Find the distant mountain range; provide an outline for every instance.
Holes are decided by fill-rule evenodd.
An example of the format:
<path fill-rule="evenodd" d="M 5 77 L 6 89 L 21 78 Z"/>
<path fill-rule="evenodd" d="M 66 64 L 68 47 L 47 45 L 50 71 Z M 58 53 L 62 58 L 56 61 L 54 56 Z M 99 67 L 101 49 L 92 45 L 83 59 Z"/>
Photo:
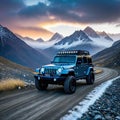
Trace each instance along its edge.
<path fill-rule="evenodd" d="M 94 63 L 98 66 L 103 66 L 113 68 L 118 68 L 120 71 L 120 40 L 116 42 L 111 46 L 112 47 L 107 48 L 102 51 L 99 52 L 93 56 Z"/>
<path fill-rule="evenodd" d="M 106 55 L 105 57 L 107 58 L 110 52 L 110 50 L 111 48 L 111 51 L 116 50 L 114 47 L 115 45 L 119 43 L 114 43 L 113 39 L 106 33 L 104 32 L 97 32 L 90 27 L 87 27 L 83 30 L 76 31 L 72 34 L 70 36 L 64 37 L 58 33 L 56 33 L 51 37 L 49 41 L 44 41 L 44 40 L 40 38 L 36 40 L 33 39 L 28 37 L 23 37 L 19 35 L 16 35 L 13 33 L 8 29 L 0 25 L 0 56 L 2 56 L 18 64 L 33 68 L 39 67 L 42 65 L 50 62 L 50 58 L 51 60 L 55 54 L 59 51 L 71 49 L 78 49 L 87 50 L 93 55 L 95 55 L 94 58 L 95 61 L 102 59 L 98 57 L 99 56 L 103 56 L 101 55 L 105 53 L 101 51 L 104 49 L 106 50 L 106 48 L 109 49 L 108 54 L 106 51 L 105 54 Z M 97 55 L 96 53 L 99 53 L 97 57 Z"/>
<path fill-rule="evenodd" d="M 39 51 L 41 51 L 41 50 L 51 57 L 53 57 L 56 52 L 59 51 L 66 49 L 82 49 L 90 51 L 90 52 L 92 55 L 106 48 L 111 46 L 113 44 L 113 40 L 108 34 L 103 31 L 104 32 L 97 32 L 90 27 L 86 27 L 82 32 L 82 30 L 78 31 L 76 31 L 72 34 L 71 35 L 64 38 L 63 37 L 63 36 L 58 33 L 56 33 L 49 39 L 51 40 L 45 41 L 40 38 L 39 40 L 41 41 L 31 39 L 27 37 L 23 38 L 19 36 L 18 37 L 24 41 L 30 46 L 35 49 Z"/>
<path fill-rule="evenodd" d="M 33 68 L 40 67 L 42 65 L 50 62 L 48 57 L 43 54 L 44 53 L 39 52 L 36 50 L 32 48 L 23 41 L 20 39 L 13 33 L 8 29 L 0 25 L 0 56 L 4 56 L 3 57 L 8 59 L 16 63 L 29 67 Z"/>
<path fill-rule="evenodd" d="M 89 52 L 93 55 L 102 50 L 111 46 L 113 43 L 114 42 L 113 39 L 108 36 L 107 33 L 103 32 L 99 32 L 99 33 L 95 31 L 91 28 L 90 27 L 86 27 L 82 32 L 82 30 L 78 31 L 76 31 L 71 35 L 64 38 L 52 46 L 48 48 L 43 51 L 44 52 L 50 56 L 51 59 L 56 53 L 56 52 L 67 49 L 79 49 L 91 51 Z"/>
<path fill-rule="evenodd" d="M 27 44 L 33 48 L 38 49 L 36 50 L 40 50 L 48 48 L 52 46 L 56 43 L 63 39 L 63 36 L 58 33 L 56 33 L 47 41 L 45 41 L 41 38 L 39 38 L 36 40 L 33 39 L 28 37 L 23 37 L 17 34 L 16 34 L 18 38 L 19 38 L 25 42 Z"/>

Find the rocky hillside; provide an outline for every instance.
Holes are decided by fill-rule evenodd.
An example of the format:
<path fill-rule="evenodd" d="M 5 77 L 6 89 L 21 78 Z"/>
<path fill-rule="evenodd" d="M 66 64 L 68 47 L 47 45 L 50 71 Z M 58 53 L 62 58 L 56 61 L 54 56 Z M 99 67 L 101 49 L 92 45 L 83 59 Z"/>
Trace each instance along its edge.
<path fill-rule="evenodd" d="M 29 68 L 19 65 L 6 59 L 2 57 L 0 57 L 0 80 L 8 78 L 16 78 L 27 81 L 30 82 L 28 81 L 33 81 L 34 80 L 33 75 L 34 77 L 33 72 L 33 70 Z"/>
<path fill-rule="evenodd" d="M 120 68 L 120 40 L 116 42 L 109 48 L 105 49 L 102 51 L 93 56 L 94 62 L 96 65 L 100 66 L 104 66 L 114 68 Z"/>

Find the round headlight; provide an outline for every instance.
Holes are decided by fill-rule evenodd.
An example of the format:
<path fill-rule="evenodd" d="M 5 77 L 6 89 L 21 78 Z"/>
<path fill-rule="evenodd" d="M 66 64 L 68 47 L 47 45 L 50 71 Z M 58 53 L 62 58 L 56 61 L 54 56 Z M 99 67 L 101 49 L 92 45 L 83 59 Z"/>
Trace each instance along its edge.
<path fill-rule="evenodd" d="M 60 75 L 61 75 L 62 69 L 63 68 L 59 68 L 57 71 L 57 74 Z"/>
<path fill-rule="evenodd" d="M 44 73 L 45 69 L 46 68 L 41 68 L 40 72 L 41 74 Z"/>

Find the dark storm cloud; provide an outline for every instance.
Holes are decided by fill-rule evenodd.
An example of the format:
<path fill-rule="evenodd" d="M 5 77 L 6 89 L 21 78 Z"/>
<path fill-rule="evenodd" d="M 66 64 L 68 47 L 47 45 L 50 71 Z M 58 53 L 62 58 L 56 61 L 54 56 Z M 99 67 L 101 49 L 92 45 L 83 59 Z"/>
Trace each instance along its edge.
<path fill-rule="evenodd" d="M 0 0 L 0 22 L 3 22 L 8 21 L 9 23 L 9 20 L 14 19 L 14 18 L 19 10 L 20 10 L 25 7 L 25 5 L 23 1 L 21 0 Z"/>
<path fill-rule="evenodd" d="M 19 14 L 20 16 L 25 17 L 40 17 L 48 15 L 52 15 L 56 17 L 56 19 L 58 19 L 64 21 L 73 22 L 90 23 L 99 23 L 110 22 L 117 21 L 120 17 L 120 0 L 49 0 L 50 4 L 47 6 L 46 4 L 38 2 L 40 3 L 36 4 L 38 5 L 28 6 L 20 11 Z"/>
<path fill-rule="evenodd" d="M 33 18 L 39 21 L 50 21 L 49 16 L 54 16 L 56 21 L 58 20 L 67 22 L 88 23 L 96 23 L 115 22 L 119 22 L 120 18 L 120 0 L 48 0 L 49 4 L 50 5 L 40 2 L 38 4 L 30 6 L 25 5 L 24 0 L 1 0 L 0 3 L 0 22 L 4 22 L 18 18 L 20 22 L 21 19 L 24 18 L 27 20 L 31 19 L 30 18 L 34 19 Z"/>
<path fill-rule="evenodd" d="M 23 1 L 21 0 L 0 0 L 0 12 L 6 12 L 4 11 L 9 12 L 9 10 L 12 11 L 10 10 L 15 11 L 19 9 L 24 7 L 25 6 Z"/>
<path fill-rule="evenodd" d="M 19 12 L 19 16 L 20 15 L 24 17 L 24 16 L 27 17 L 33 17 L 42 16 L 40 15 L 45 16 L 47 12 L 47 6 L 44 4 L 39 2 L 37 5 L 29 6 L 23 9 Z"/>

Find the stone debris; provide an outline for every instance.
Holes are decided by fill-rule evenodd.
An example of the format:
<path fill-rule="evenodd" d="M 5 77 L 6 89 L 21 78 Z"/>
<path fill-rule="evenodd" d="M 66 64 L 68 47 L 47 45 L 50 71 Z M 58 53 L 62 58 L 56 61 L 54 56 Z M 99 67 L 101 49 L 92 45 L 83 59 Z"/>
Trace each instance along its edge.
<path fill-rule="evenodd" d="M 113 83 L 110 87 L 106 89 L 105 93 L 91 106 L 90 107 L 87 113 L 83 114 L 83 115 L 80 120 L 120 120 L 120 79 L 116 79 L 118 80 L 113 81 Z"/>

